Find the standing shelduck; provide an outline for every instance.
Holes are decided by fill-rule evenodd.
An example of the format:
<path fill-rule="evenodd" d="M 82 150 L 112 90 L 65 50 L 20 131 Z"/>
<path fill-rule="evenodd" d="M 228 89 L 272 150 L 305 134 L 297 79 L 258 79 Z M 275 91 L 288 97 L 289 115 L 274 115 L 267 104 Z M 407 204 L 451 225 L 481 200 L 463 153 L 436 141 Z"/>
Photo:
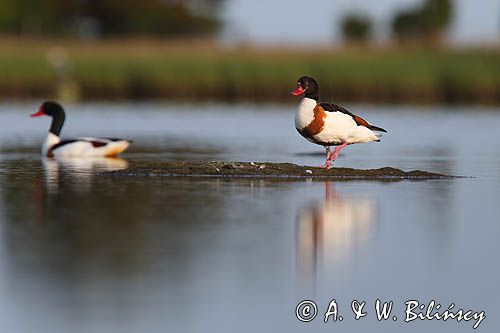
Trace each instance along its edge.
<path fill-rule="evenodd" d="M 40 107 L 37 113 L 31 115 L 31 117 L 48 116 L 52 117 L 52 122 L 47 137 L 42 146 L 41 152 L 43 156 L 48 157 L 115 157 L 122 152 L 127 149 L 132 141 L 116 138 L 102 138 L 84 137 L 72 139 L 61 140 L 59 136 L 65 120 L 65 113 L 61 105 L 55 102 L 49 101 L 45 101 Z"/>
<path fill-rule="evenodd" d="M 370 124 L 362 118 L 353 114 L 343 107 L 329 103 L 319 103 L 319 89 L 317 81 L 313 77 L 303 76 L 298 81 L 296 90 L 290 93 L 295 96 L 304 94 L 304 97 L 300 103 L 295 118 L 295 125 L 298 132 L 305 138 L 311 142 L 322 145 L 326 148 L 326 163 L 321 167 L 329 169 L 332 163 L 338 156 L 341 150 L 348 145 L 358 143 L 362 143 L 374 141 L 379 142 L 380 138 L 373 131 L 388 132 L 384 129 Z M 336 146 L 334 151 L 330 153 L 330 146 Z"/>

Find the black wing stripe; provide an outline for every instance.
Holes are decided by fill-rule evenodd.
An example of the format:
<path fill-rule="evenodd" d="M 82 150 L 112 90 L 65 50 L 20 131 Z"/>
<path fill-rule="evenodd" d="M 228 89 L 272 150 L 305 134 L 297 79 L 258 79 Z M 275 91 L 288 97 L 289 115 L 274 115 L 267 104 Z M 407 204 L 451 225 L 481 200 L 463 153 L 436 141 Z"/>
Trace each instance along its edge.
<path fill-rule="evenodd" d="M 68 140 L 64 140 L 54 145 L 49 149 L 52 151 L 53 151 L 63 146 L 77 142 L 87 142 L 91 144 L 92 144 L 92 146 L 96 148 L 106 146 L 109 142 L 98 141 L 90 140 L 75 139 L 72 139 Z"/>
<path fill-rule="evenodd" d="M 348 110 L 343 107 L 340 106 L 332 103 L 321 103 L 319 104 L 325 111 L 332 112 L 341 112 L 349 115 L 353 117 L 354 119 L 355 115 Z"/>
<path fill-rule="evenodd" d="M 87 142 L 91 144 L 96 148 L 105 146 L 110 142 L 105 142 L 107 141 L 114 142 L 121 141 L 125 141 L 124 139 L 118 138 L 97 138 L 97 140 L 90 140 L 82 138 L 83 139 L 72 139 L 64 140 L 54 145 L 50 148 L 50 151 L 53 151 L 65 145 L 77 142 Z M 100 139 L 103 139 L 103 141 L 96 141 Z M 130 140 L 127 141 L 131 142 Z"/>
<path fill-rule="evenodd" d="M 70 140 L 65 140 L 61 141 L 58 143 L 52 146 L 50 149 L 52 151 L 65 145 L 70 144 L 81 140 L 72 139 Z"/>
<path fill-rule="evenodd" d="M 125 141 L 124 139 L 120 138 L 102 138 L 106 140 L 113 141 L 113 142 L 116 141 Z"/>
<path fill-rule="evenodd" d="M 102 147 L 107 145 L 108 144 L 107 142 L 97 141 L 87 141 L 90 142 L 93 146 L 95 148 Z"/>

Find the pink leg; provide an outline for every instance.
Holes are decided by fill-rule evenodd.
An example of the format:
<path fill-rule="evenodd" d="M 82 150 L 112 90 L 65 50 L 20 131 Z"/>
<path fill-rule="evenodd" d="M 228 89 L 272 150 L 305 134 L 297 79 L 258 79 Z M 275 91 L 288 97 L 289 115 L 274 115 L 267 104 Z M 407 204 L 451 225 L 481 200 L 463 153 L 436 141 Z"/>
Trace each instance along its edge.
<path fill-rule="evenodd" d="M 347 146 L 347 143 L 343 142 L 345 143 L 343 143 L 335 148 L 334 152 L 331 154 L 330 159 L 331 161 L 335 161 L 337 158 L 341 150 Z"/>
<path fill-rule="evenodd" d="M 330 148 L 329 146 L 326 146 L 326 159 L 325 164 L 320 167 L 323 168 L 329 169 L 331 167 L 330 163 L 331 159 L 331 155 Z"/>

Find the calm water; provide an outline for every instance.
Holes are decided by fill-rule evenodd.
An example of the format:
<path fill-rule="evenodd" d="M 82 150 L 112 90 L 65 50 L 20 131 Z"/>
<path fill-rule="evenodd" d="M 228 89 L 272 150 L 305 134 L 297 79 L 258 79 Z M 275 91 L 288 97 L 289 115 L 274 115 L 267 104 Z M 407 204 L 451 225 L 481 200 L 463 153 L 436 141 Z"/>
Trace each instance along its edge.
<path fill-rule="evenodd" d="M 430 181 L 374 182 L 362 181 L 348 182 L 146 178 L 112 178 L 94 175 L 98 172 L 151 162 L 178 160 L 284 161 L 310 165 L 323 164 L 323 150 L 301 139 L 293 127 L 293 106 L 177 106 L 157 104 L 90 104 L 69 106 L 63 136 L 95 135 L 120 136 L 136 140 L 128 153 L 118 160 L 88 160 L 42 161 L 37 153 L 49 125 L 49 119 L 30 119 L 27 115 L 35 111 L 38 103 L 26 104 L 0 104 L 0 328 L 2 332 L 274 332 L 287 331 L 470 332 L 475 321 L 416 321 L 404 323 L 405 301 L 415 299 L 425 304 L 434 299 L 445 309 L 452 303 L 465 310 L 485 311 L 486 315 L 478 330 L 491 333 L 499 329 L 500 301 L 498 297 L 500 232 L 500 113 L 490 109 L 432 109 L 356 106 L 353 110 L 389 130 L 382 142 L 348 147 L 336 165 L 363 168 L 389 166 L 471 176 L 476 178 Z M 315 300 L 320 311 L 312 323 L 300 323 L 295 317 L 295 306 L 303 299 Z M 376 321 L 374 307 L 376 298 L 394 301 L 393 313 L 399 320 Z M 323 323 L 322 318 L 331 299 L 337 300 L 342 321 Z M 356 322 L 349 305 L 352 300 L 366 301 L 367 316 Z"/>

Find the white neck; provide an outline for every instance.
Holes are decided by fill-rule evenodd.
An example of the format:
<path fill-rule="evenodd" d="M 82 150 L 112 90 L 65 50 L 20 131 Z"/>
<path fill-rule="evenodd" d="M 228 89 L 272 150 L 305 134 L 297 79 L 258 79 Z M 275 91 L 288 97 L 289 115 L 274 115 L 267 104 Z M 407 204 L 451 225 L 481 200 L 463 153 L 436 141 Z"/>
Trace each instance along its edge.
<path fill-rule="evenodd" d="M 49 132 L 42 146 L 41 152 L 43 156 L 47 156 L 47 154 L 50 148 L 61 141 L 59 137 L 59 136 L 56 135 L 50 132 Z"/>
<path fill-rule="evenodd" d="M 295 125 L 297 129 L 301 129 L 307 126 L 314 118 L 314 109 L 317 105 L 317 101 L 313 99 L 305 97 L 301 101 L 298 107 L 295 119 Z"/>

